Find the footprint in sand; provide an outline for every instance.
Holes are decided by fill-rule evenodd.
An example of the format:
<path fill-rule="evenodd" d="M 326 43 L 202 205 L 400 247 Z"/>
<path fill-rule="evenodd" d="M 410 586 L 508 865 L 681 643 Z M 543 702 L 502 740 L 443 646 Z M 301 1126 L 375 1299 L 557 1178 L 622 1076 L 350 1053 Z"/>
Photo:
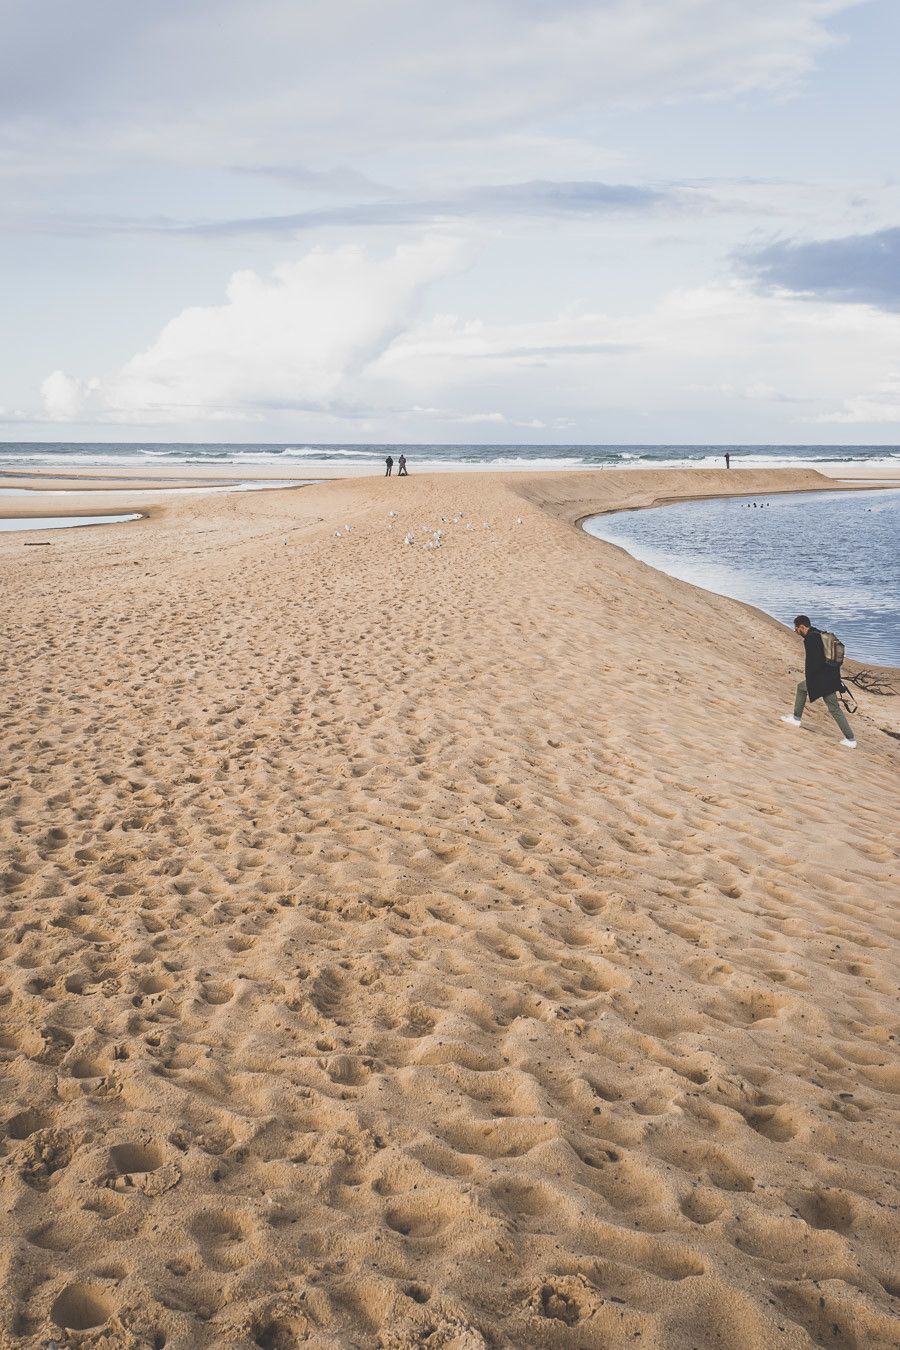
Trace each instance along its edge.
<path fill-rule="evenodd" d="M 223 1005 L 231 1000 L 235 994 L 233 988 L 229 983 L 209 982 L 201 985 L 201 995 L 204 1002 L 214 1006 Z"/>
<path fill-rule="evenodd" d="M 75 1079 L 84 1080 L 101 1079 L 107 1071 L 107 1065 L 97 1057 L 87 1056 L 74 1059 L 66 1066 L 70 1075 Z"/>
<path fill-rule="evenodd" d="M 110 1147 L 110 1161 L 115 1175 L 121 1176 L 153 1172 L 163 1166 L 165 1159 L 163 1151 L 158 1145 L 151 1143 L 124 1143 Z"/>
<path fill-rule="evenodd" d="M 681 1212 L 693 1223 L 704 1226 L 713 1222 L 722 1214 L 724 1207 L 724 1202 L 719 1194 L 715 1190 L 701 1186 L 695 1186 L 680 1203 Z"/>
<path fill-rule="evenodd" d="M 52 1116 L 35 1108 L 29 1108 L 9 1118 L 6 1125 L 6 1132 L 9 1138 L 18 1141 L 24 1140 L 39 1131 L 49 1129 L 52 1124 Z"/>
<path fill-rule="evenodd" d="M 502 1117 L 492 1122 L 461 1122 L 443 1127 L 442 1136 L 444 1141 L 457 1152 L 492 1159 L 518 1157 L 528 1153 L 540 1144 L 557 1136 L 557 1128 L 550 1122 Z"/>
<path fill-rule="evenodd" d="M 63 1130 L 45 1129 L 32 1133 L 26 1141 L 21 1172 L 23 1180 L 34 1190 L 47 1191 L 55 1174 L 68 1166 L 77 1148 L 71 1136 Z"/>
<path fill-rule="evenodd" d="M 95 1285 L 79 1282 L 68 1286 L 56 1297 L 51 1308 L 51 1317 L 55 1324 L 67 1332 L 83 1332 L 103 1325 L 113 1316 L 114 1306 L 104 1291 Z"/>
<path fill-rule="evenodd" d="M 416 1201 L 404 1201 L 389 1208 L 384 1215 L 384 1221 L 388 1227 L 403 1238 L 416 1242 L 426 1241 L 436 1237 L 445 1229 L 450 1219 L 436 1198 L 430 1202 L 423 1197 Z"/>
<path fill-rule="evenodd" d="M 195 1215 L 189 1225 L 189 1230 L 195 1239 L 205 1264 L 212 1269 L 223 1273 L 237 1269 L 244 1259 L 238 1249 L 247 1236 L 247 1228 L 243 1218 L 232 1212 L 220 1210 L 216 1211 L 203 1211 Z"/>
<path fill-rule="evenodd" d="M 842 1191 L 825 1189 L 809 1191 L 800 1197 L 797 1208 L 801 1216 L 811 1228 L 819 1230 L 829 1230 L 841 1234 L 849 1232 L 853 1227 L 857 1218 L 857 1208 L 851 1197 Z"/>
<path fill-rule="evenodd" d="M 796 1001 L 790 997 L 775 994 L 759 989 L 751 989 L 733 993 L 714 1009 L 710 1009 L 711 1013 L 724 1022 L 739 1026 L 743 1025 L 752 1026 L 768 1020 L 777 1018 L 796 1007 Z"/>
<path fill-rule="evenodd" d="M 787 1143 L 796 1136 L 800 1128 L 799 1114 L 797 1109 L 785 1104 L 760 1106 L 755 1108 L 746 1108 L 740 1111 L 748 1125 L 760 1135 L 776 1143 Z"/>
<path fill-rule="evenodd" d="M 311 1326 L 307 1318 L 300 1311 L 289 1315 L 274 1316 L 270 1314 L 259 1315 L 252 1323 L 250 1330 L 254 1345 L 261 1350 L 300 1350 L 302 1344 L 308 1342 Z"/>
<path fill-rule="evenodd" d="M 685 971 L 698 983 L 712 985 L 722 985 L 728 983 L 734 972 L 733 967 L 723 960 L 705 957 L 699 957 L 686 962 L 684 966 Z"/>
<path fill-rule="evenodd" d="M 55 1221 L 51 1221 L 29 1231 L 26 1235 L 28 1242 L 32 1245 L 42 1250 L 62 1253 L 71 1249 L 77 1239 L 73 1239 L 72 1233 L 66 1224 Z"/>

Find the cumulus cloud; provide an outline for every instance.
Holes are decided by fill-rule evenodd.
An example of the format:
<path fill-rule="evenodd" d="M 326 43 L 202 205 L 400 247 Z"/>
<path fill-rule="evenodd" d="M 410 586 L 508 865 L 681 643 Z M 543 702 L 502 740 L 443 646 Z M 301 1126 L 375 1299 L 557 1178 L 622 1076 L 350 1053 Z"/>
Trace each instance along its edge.
<path fill-rule="evenodd" d="M 426 440 L 482 425 L 498 440 L 562 434 L 588 439 L 646 439 L 643 409 L 652 407 L 657 426 L 650 439 L 689 439 L 698 415 L 733 427 L 737 404 L 744 439 L 784 439 L 786 410 L 797 405 L 788 422 L 893 422 L 900 393 L 895 376 L 868 397 L 856 397 L 888 350 L 900 352 L 900 317 L 860 305 L 822 303 L 815 307 L 787 293 L 761 294 L 744 281 L 670 289 L 643 310 L 611 314 L 573 304 L 520 320 L 436 312 L 431 288 L 470 264 L 468 248 L 455 239 L 436 235 L 378 257 L 358 246 L 313 250 L 265 275 L 243 270 L 232 277 L 222 304 L 187 308 L 166 324 L 154 342 L 112 374 L 84 381 L 58 370 L 47 377 L 42 388 L 47 418 L 64 422 L 180 427 L 188 438 L 199 426 L 242 421 L 259 425 L 258 435 L 279 440 L 300 413 L 307 438 L 319 431 L 384 439 L 402 427 Z"/>
<path fill-rule="evenodd" d="M 88 389 L 81 381 L 69 376 L 59 369 L 46 376 L 41 385 L 41 396 L 45 412 L 49 420 L 64 422 L 78 419 Z"/>
<path fill-rule="evenodd" d="M 579 367 L 636 350 L 639 345 L 631 320 L 616 320 L 601 313 L 565 308 L 561 313 L 513 323 L 469 319 L 447 314 L 437 314 L 398 337 L 373 366 L 373 373 L 394 374 L 403 379 L 408 373 L 438 369 L 459 372 L 451 378 L 468 379 L 465 368 L 485 363 L 505 364 L 512 369 L 564 364 L 570 367 Z"/>
<path fill-rule="evenodd" d="M 356 245 L 332 250 L 314 249 L 297 261 L 282 263 L 267 278 L 246 270 L 232 275 L 223 305 L 188 307 L 165 326 L 152 346 L 131 358 L 116 374 L 84 382 L 57 370 L 43 381 L 42 394 L 48 417 L 59 420 L 97 419 L 148 423 L 199 419 L 261 419 L 272 409 L 314 409 L 354 415 L 353 382 L 413 320 L 427 285 L 465 263 L 465 246 L 450 237 L 435 237 L 400 247 L 387 257 L 377 259 Z"/>
<path fill-rule="evenodd" d="M 808 242 L 782 241 L 758 250 L 745 252 L 740 259 L 745 270 L 761 288 L 788 290 L 814 299 L 875 306 L 889 310 L 900 310 L 900 228 L 894 227 L 870 233 Z"/>
<path fill-rule="evenodd" d="M 859 393 L 890 408 L 894 396 L 872 389 L 878 371 L 895 367 L 896 328 L 898 259 L 888 147 L 874 140 L 848 171 L 839 148 L 876 99 L 872 59 L 890 21 L 845 22 L 857 0 L 460 0 L 451 6 L 412 0 L 336 0 L 326 7 L 281 0 L 157 0 L 144 5 L 44 0 L 7 6 L 0 57 L 0 216 L 16 230 L 9 299 L 23 316 L 1 373 L 0 399 L 17 408 L 45 371 L 44 416 L 56 424 L 157 426 L 174 436 L 227 435 L 235 418 L 275 439 L 360 433 L 388 436 L 419 418 L 436 439 L 479 418 L 498 438 L 517 429 L 646 438 L 653 417 L 660 438 L 721 434 L 722 426 L 782 440 L 799 412 L 857 414 Z M 435 238 L 392 256 L 335 249 L 336 240 L 374 239 L 377 250 L 421 233 L 471 235 L 481 249 L 477 266 L 457 281 L 446 280 L 465 254 Z M 738 285 L 721 281 L 752 215 L 791 239 L 756 236 Z M 828 51 L 812 101 L 788 98 Z M 811 101 L 824 117 L 815 148 L 808 137 Z M 848 98 L 821 106 L 837 75 Z M 42 247 L 37 232 L 67 236 L 64 246 Z M 831 50 L 848 34 L 847 60 Z"/>
<path fill-rule="evenodd" d="M 642 410 L 651 400 L 657 440 L 684 438 L 702 415 L 707 426 L 736 424 L 735 406 L 740 405 L 739 430 L 729 438 L 785 439 L 785 418 L 795 426 L 834 400 L 837 391 L 852 391 L 887 348 L 900 349 L 900 319 L 864 307 L 834 304 L 814 307 L 790 295 L 761 295 L 746 283 L 734 282 L 671 289 L 646 309 L 623 315 L 568 308 L 559 313 L 511 323 L 442 314 L 423 319 L 398 337 L 370 369 L 370 375 L 395 391 L 396 404 L 432 401 L 432 405 L 462 407 L 490 389 L 493 405 L 522 427 L 531 417 L 553 427 L 564 414 L 574 419 L 584 440 L 613 435 L 642 440 Z"/>

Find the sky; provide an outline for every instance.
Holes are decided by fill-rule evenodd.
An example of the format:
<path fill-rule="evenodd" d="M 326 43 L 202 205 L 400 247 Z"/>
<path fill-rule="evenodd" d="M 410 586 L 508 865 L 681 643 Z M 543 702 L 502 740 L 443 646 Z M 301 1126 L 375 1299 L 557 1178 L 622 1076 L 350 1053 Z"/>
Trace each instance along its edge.
<path fill-rule="evenodd" d="M 143 5 L 90 0 L 0 0 L 0 440 L 488 443 L 895 444 L 900 442 L 900 191 L 895 140 L 900 117 L 898 0 L 551 0 L 329 0 L 157 0 Z"/>

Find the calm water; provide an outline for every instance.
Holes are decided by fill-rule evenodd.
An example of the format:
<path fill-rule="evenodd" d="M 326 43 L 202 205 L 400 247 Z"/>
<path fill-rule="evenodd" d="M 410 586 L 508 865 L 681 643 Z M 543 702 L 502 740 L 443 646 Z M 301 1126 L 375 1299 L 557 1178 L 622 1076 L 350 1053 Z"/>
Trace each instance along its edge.
<path fill-rule="evenodd" d="M 130 522 L 141 518 L 139 513 L 92 516 L 81 516 L 43 517 L 8 519 L 0 519 L 0 532 L 42 531 L 96 525 Z"/>
<path fill-rule="evenodd" d="M 900 490 L 805 493 L 754 499 L 743 498 L 690 502 L 590 518 L 584 525 L 589 533 L 623 547 L 635 557 L 675 577 L 753 605 L 789 625 L 796 613 L 808 613 L 817 626 L 837 631 L 846 644 L 848 658 L 900 667 Z"/>
<path fill-rule="evenodd" d="M 123 485 L 122 492 L 127 492 L 128 500 L 143 499 L 154 499 L 158 497 L 182 497 L 186 495 L 214 495 L 264 491 L 282 488 L 293 488 L 308 485 L 310 480 L 294 479 L 289 480 L 268 479 L 261 481 L 232 483 L 226 486 L 205 485 L 193 487 L 186 487 L 147 489 L 128 489 L 127 484 Z M 109 500 L 110 492 L 100 489 L 83 488 L 77 485 L 64 489 L 24 488 L 6 486 L 0 476 L 0 498 L 11 497 L 22 497 L 44 499 L 54 497 L 70 497 L 75 490 L 79 499 L 97 502 Z"/>

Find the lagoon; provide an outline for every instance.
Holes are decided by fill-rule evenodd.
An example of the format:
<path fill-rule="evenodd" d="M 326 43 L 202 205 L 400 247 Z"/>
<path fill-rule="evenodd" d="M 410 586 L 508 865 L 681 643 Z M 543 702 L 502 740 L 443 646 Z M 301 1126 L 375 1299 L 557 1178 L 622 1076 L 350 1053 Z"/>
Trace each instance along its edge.
<path fill-rule="evenodd" d="M 682 580 L 758 607 L 789 626 L 796 613 L 808 613 L 816 626 L 837 631 L 846 644 L 848 659 L 900 667 L 900 489 L 802 493 L 683 502 L 641 510 L 594 516 L 583 522 L 587 533 L 620 546 L 641 561 Z"/>
<path fill-rule="evenodd" d="M 40 531 L 130 522 L 141 518 L 141 513 L 129 513 L 94 516 L 58 516 L 0 519 L 0 532 Z"/>

